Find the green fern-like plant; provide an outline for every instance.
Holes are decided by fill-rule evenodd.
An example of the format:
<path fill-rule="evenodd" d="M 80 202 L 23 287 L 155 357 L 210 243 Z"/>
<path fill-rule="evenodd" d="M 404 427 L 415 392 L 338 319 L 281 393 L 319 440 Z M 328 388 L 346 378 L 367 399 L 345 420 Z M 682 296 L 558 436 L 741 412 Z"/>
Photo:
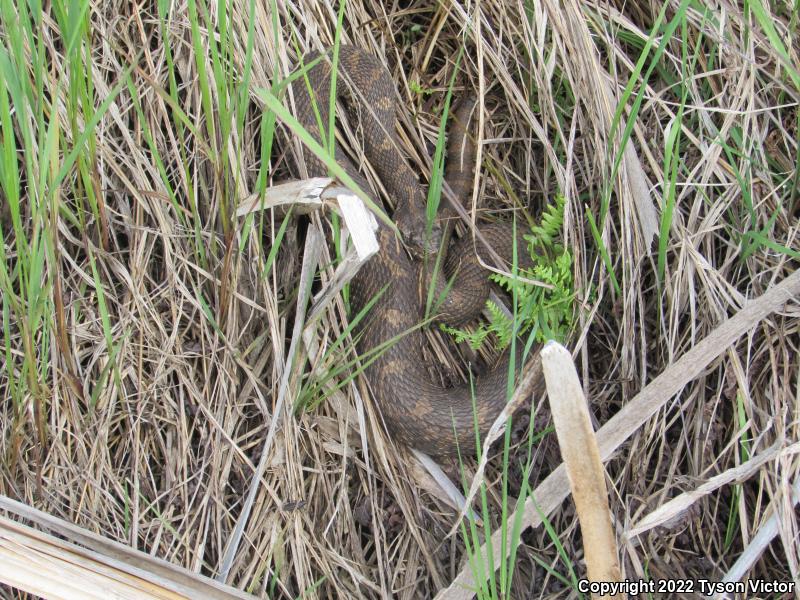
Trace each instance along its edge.
<path fill-rule="evenodd" d="M 573 280 L 573 257 L 569 250 L 559 245 L 555 241 L 563 223 L 566 200 L 561 194 L 545 210 L 539 223 L 531 228 L 532 234 L 524 236 L 533 262 L 533 267 L 519 270 L 517 277 L 495 274 L 489 277 L 510 293 L 516 292 L 517 306 L 518 336 L 532 331 L 537 343 L 552 339 L 563 342 L 573 324 L 573 302 L 575 295 Z M 491 301 L 487 301 L 488 321 L 481 324 L 471 331 L 442 325 L 443 329 L 452 335 L 457 342 L 467 341 L 474 350 L 481 346 L 487 338 L 493 335 L 498 348 L 503 349 L 510 344 L 513 333 L 513 323 L 503 310 Z M 527 283 L 519 278 L 541 282 L 547 287 Z"/>
<path fill-rule="evenodd" d="M 539 224 L 535 225 L 531 228 L 533 235 L 528 237 L 528 241 L 545 249 L 555 247 L 555 238 L 559 234 L 563 224 L 566 199 L 562 194 L 558 194 L 553 203 L 547 206 L 544 211 Z"/>

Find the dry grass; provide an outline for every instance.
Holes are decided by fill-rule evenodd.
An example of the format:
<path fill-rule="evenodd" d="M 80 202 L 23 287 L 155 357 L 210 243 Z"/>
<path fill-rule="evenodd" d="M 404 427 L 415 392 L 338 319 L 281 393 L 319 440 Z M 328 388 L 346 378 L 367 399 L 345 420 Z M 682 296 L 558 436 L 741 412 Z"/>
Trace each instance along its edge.
<path fill-rule="evenodd" d="M 1 492 L 158 557 L 216 577 L 262 455 L 264 471 L 226 581 L 238 588 L 275 597 L 428 597 L 449 584 L 463 567 L 465 539 L 449 533 L 457 514 L 443 502 L 409 453 L 388 439 L 362 380 L 348 378 L 355 355 L 347 335 L 347 312 L 340 296 L 328 305 L 312 328 L 299 329 L 306 309 L 300 278 L 307 230 L 326 235 L 315 292 L 332 276 L 335 259 L 330 213 L 288 216 L 267 210 L 248 221 L 231 216 L 240 200 L 299 174 L 300 141 L 266 108 L 259 90 L 268 89 L 291 108 L 284 83 L 301 53 L 333 44 L 338 13 L 322 3 L 233 0 L 226 13 L 192 0 L 158 11 L 159 3 L 96 2 L 68 5 L 74 21 L 61 16 L 55 0 L 27 38 L 20 6 L 3 0 L 0 34 L 4 42 L 2 122 L 3 326 Z M 475 89 L 481 99 L 482 179 L 469 207 L 474 218 L 522 209 L 535 216 L 559 191 L 569 200 L 562 241 L 574 250 L 579 322 L 572 344 L 596 422 L 602 425 L 642 388 L 737 310 L 795 271 L 800 253 L 797 112 L 800 90 L 797 7 L 723 4 L 704 15 L 702 3 L 672 2 L 661 19 L 659 6 L 572 2 L 385 3 L 349 1 L 342 12 L 342 40 L 384 57 L 405 106 L 399 119 L 404 148 L 416 170 L 427 175 L 454 57 L 465 48 L 456 96 Z M 797 303 L 789 303 L 738 340 L 677 394 L 606 464 L 625 577 L 721 579 L 771 515 L 776 515 L 778 535 L 758 556 L 747 578 L 800 579 L 798 515 L 790 494 L 798 479 L 800 368 Z M 585 571 L 573 507 L 568 502 L 548 517 L 559 544 L 542 527 L 522 533 L 508 598 L 565 597 Z M 714 489 L 661 525 L 628 539 L 625 532 L 662 505 L 767 452 L 770 458 Z M 499 457 L 486 469 L 488 522 L 501 526 L 503 465 Z M 516 419 L 507 493 L 519 497 L 528 423 Z M 532 485 L 556 464 L 549 438 L 537 448 Z M 343 135 L 357 149 L 355 125 Z"/>

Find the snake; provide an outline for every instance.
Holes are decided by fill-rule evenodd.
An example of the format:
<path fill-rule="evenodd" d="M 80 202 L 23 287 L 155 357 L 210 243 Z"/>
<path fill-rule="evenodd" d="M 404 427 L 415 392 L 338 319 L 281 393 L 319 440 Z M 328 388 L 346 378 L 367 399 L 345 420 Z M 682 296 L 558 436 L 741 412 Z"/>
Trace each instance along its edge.
<path fill-rule="evenodd" d="M 464 384 L 446 386 L 433 377 L 427 366 L 423 349 L 426 337 L 422 328 L 425 287 L 435 285 L 437 297 L 445 297 L 438 307 L 437 320 L 458 326 L 473 319 L 484 307 L 490 284 L 470 236 L 463 236 L 447 253 L 439 278 L 422 257 L 449 235 L 449 225 L 441 226 L 443 213 L 430 235 L 426 236 L 426 192 L 400 150 L 394 127 L 397 107 L 394 82 L 381 60 L 356 45 L 341 44 L 338 51 L 335 97 L 348 111 L 356 113 L 365 154 L 395 206 L 393 218 L 405 246 L 391 227 L 380 221 L 376 234 L 380 250 L 363 264 L 350 283 L 351 314 L 358 315 L 368 306 L 368 311 L 355 327 L 356 349 L 361 357 L 367 382 L 391 437 L 435 457 L 465 456 L 476 449 L 476 429 L 482 438 L 506 404 L 510 354 L 507 350 L 494 368 Z M 328 124 L 334 62 L 330 50 L 306 54 L 300 61 L 302 75 L 292 82 L 296 121 L 315 139 L 322 143 L 321 124 Z M 456 196 L 463 196 L 472 186 L 475 149 L 469 138 L 466 125 L 472 102 L 466 101 L 456 113 L 449 134 L 445 178 Z M 495 224 L 479 230 L 487 243 L 502 257 L 511 257 L 514 234 L 507 225 Z M 371 190 L 365 179 L 335 143 L 333 156 L 363 190 Z M 328 167 L 304 145 L 303 155 L 308 177 L 328 176 Z M 523 362 L 518 354 L 515 364 Z M 376 204 L 385 207 L 378 198 Z"/>

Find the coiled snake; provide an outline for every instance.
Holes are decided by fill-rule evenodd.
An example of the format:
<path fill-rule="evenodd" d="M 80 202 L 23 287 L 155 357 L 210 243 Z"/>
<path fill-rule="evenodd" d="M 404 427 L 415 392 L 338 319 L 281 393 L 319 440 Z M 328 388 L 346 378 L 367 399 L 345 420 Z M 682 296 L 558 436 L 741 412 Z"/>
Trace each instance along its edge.
<path fill-rule="evenodd" d="M 424 334 L 418 327 L 422 317 L 419 288 L 420 265 L 409 257 L 390 228 L 381 223 L 378 233 L 380 249 L 361 269 L 351 283 L 352 314 L 358 314 L 375 296 L 379 297 L 359 327 L 357 349 L 363 356 L 386 344 L 385 348 L 364 370 L 389 432 L 404 443 L 437 456 L 453 455 L 458 447 L 464 455 L 475 448 L 475 423 L 483 435 L 505 405 L 509 359 L 507 353 L 492 371 L 474 380 L 474 389 L 468 384 L 447 388 L 435 383 L 424 364 L 422 349 Z M 398 150 L 394 132 L 395 114 L 395 91 L 390 75 L 380 61 L 355 46 L 341 45 L 338 57 L 337 97 L 348 100 L 340 91 L 348 88 L 359 113 L 366 154 L 396 204 L 394 219 L 407 243 L 420 250 L 424 239 L 426 195 L 419 181 Z M 484 305 L 488 290 L 487 272 L 479 265 L 470 238 L 449 252 L 441 282 L 457 272 L 458 280 L 440 307 L 439 318 L 455 324 L 471 320 Z M 317 140 L 321 140 L 318 121 L 327 125 L 331 82 L 331 62 L 323 57 L 301 77 L 292 85 L 297 119 Z M 466 135 L 463 113 L 451 133 L 447 180 L 457 193 L 470 189 L 474 159 L 471 144 L 464 144 L 463 161 L 460 142 Z M 508 226 L 481 228 L 481 233 L 500 255 L 511 256 L 511 234 Z M 304 155 L 309 176 L 326 176 L 328 168 L 308 150 Z M 370 190 L 366 182 L 337 147 L 335 157 L 364 190 Z M 318 55 L 308 55 L 302 63 L 309 64 Z"/>

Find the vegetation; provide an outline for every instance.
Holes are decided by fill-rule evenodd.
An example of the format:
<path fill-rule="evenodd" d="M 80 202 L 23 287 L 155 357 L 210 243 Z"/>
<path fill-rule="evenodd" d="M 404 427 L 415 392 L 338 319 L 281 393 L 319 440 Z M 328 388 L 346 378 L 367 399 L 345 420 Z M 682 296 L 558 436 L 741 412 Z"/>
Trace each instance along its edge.
<path fill-rule="evenodd" d="M 344 291 L 315 305 L 345 253 L 339 219 L 329 210 L 265 209 L 238 216 L 237 207 L 258 205 L 274 185 L 297 178 L 302 136 L 292 124 L 291 81 L 303 75 L 299 57 L 336 43 L 356 44 L 383 58 L 398 86 L 402 148 L 416 172 L 439 188 L 448 98 L 475 91 L 481 102 L 480 187 L 465 207 L 469 218 L 541 219 L 548 205 L 559 206 L 558 234 L 532 278 L 556 286 L 555 297 L 533 299 L 501 277 L 517 296 L 517 320 L 527 311 L 541 334 L 567 336 L 598 427 L 620 411 L 637 393 L 747 304 L 795 272 L 800 256 L 800 177 L 798 144 L 800 64 L 798 3 L 751 0 L 716 7 L 692 0 L 652 3 L 570 1 L 378 2 L 185 1 L 0 0 L 0 492 L 166 560 L 269 597 L 431 598 L 467 568 L 486 598 L 564 598 L 585 574 L 579 529 L 569 500 L 547 514 L 545 527 L 532 527 L 514 510 L 560 462 L 541 397 L 533 398 L 533 418 L 518 413 L 480 476 L 474 515 L 463 517 L 419 469 L 415 457 L 388 438 L 358 369 Z M 756 555 L 746 578 L 799 579 L 798 513 L 791 500 L 798 476 L 800 341 L 797 303 L 789 300 L 689 378 L 606 464 L 624 577 L 722 579 L 773 514 L 779 535 Z M 448 337 L 432 332 L 431 365 L 444 379 L 468 376 Z M 337 114 L 336 122 L 344 150 L 361 158 L 360 132 L 354 119 Z M 499 563 L 472 552 L 498 529 L 513 533 Z M 643 531 L 630 532 L 672 499 L 688 503 Z M 469 487 L 477 466 L 465 457 L 457 477 Z"/>
<path fill-rule="evenodd" d="M 563 224 L 563 213 L 566 200 L 560 195 L 544 211 L 540 224 L 532 228 L 532 234 L 519 241 L 519 253 L 523 252 L 526 246 L 533 266 L 518 269 L 516 273 L 503 274 L 493 273 L 490 277 L 515 299 L 516 309 L 510 317 L 492 300 L 487 300 L 486 309 L 489 315 L 488 322 L 482 323 L 474 330 L 455 328 L 442 324 L 442 329 L 451 334 L 458 343 L 466 341 L 476 351 L 490 335 L 494 334 L 499 350 L 508 347 L 514 334 L 522 336 L 530 332 L 537 343 L 554 340 L 564 343 L 572 325 L 575 294 L 572 283 L 573 266 L 571 253 L 554 241 Z"/>

